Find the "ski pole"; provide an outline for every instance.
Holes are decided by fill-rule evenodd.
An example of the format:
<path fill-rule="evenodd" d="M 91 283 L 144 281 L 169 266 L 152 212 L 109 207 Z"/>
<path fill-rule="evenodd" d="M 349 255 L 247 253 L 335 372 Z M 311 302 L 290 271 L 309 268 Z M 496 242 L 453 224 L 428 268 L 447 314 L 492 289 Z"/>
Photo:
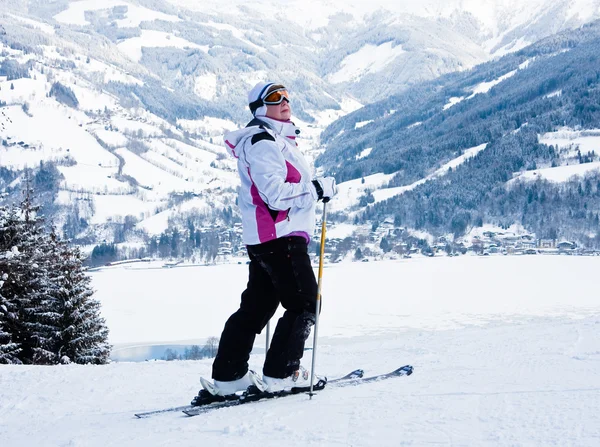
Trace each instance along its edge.
<path fill-rule="evenodd" d="M 322 276 L 323 269 L 324 255 L 326 228 L 326 202 L 324 201 L 323 205 L 322 226 L 321 230 L 320 253 L 318 273 L 318 284 L 316 302 L 316 315 L 314 332 L 313 337 L 313 346 L 311 370 L 310 389 L 309 395 L 311 400 L 313 395 L 313 391 L 315 364 L 317 348 L 318 329 L 321 298 Z"/>
<path fill-rule="evenodd" d="M 269 349 L 270 333 L 270 319 L 267 323 L 266 328 L 266 339 L 265 356 Z"/>

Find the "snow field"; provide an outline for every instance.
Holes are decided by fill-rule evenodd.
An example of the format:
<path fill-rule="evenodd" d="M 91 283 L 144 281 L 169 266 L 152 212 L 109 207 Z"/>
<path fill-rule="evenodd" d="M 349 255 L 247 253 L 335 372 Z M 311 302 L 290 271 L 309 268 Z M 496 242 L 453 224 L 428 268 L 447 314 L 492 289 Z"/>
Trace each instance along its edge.
<path fill-rule="evenodd" d="M 361 367 L 367 375 L 390 371 L 406 363 L 415 366 L 414 375 L 356 387 L 327 389 L 311 400 L 305 395 L 225 409 L 191 419 L 175 413 L 137 421 L 134 412 L 187 404 L 199 389 L 199 376 L 210 377 L 212 360 L 163 362 L 117 363 L 99 367 L 74 365 L 54 367 L 0 366 L 0 437 L 3 447 L 30 445 L 59 446 L 260 446 L 302 445 L 331 446 L 465 445 L 470 446 L 597 446 L 600 441 L 600 310 L 595 281 L 599 257 L 542 256 L 460 257 L 327 265 L 323 278 L 323 312 L 320 319 L 317 372 L 334 378 Z M 247 265 L 189 266 L 165 269 L 138 264 L 100 269 L 90 274 L 114 343 L 140 344 L 202 339 L 219 334 L 228 315 L 236 309 L 247 278 Z M 250 356 L 250 368 L 262 371 L 264 334 L 256 339 L 257 353 Z M 309 366 L 312 352 L 307 350 L 302 363 Z"/>
<path fill-rule="evenodd" d="M 569 160 L 567 163 L 578 163 L 576 164 L 568 164 L 561 166 L 537 169 L 520 173 L 513 179 L 509 181 L 509 184 L 518 179 L 529 180 L 545 179 L 551 182 L 560 183 L 565 182 L 577 176 L 581 178 L 586 174 L 591 172 L 600 170 L 600 161 L 579 164 L 575 159 L 577 155 L 577 149 L 584 156 L 591 152 L 600 153 L 600 130 L 596 129 L 591 129 L 583 131 L 565 128 L 558 131 L 539 135 L 539 142 L 543 144 L 552 145 L 556 147 L 561 153 L 561 158 Z"/>
<path fill-rule="evenodd" d="M 319 335 L 348 337 L 390 333 L 411 329 L 451 329 L 535 316 L 567 316 L 580 318 L 596 315 L 599 307 L 596 274 L 600 261 L 599 257 L 535 256 L 466 256 L 454 258 L 444 257 L 407 259 L 381 262 L 326 264 L 323 273 L 323 310 Z M 111 331 L 111 343 L 146 343 L 191 340 L 219 335 L 226 319 L 238 307 L 241 292 L 245 289 L 248 273 L 246 264 L 229 264 L 213 266 L 186 266 L 169 269 L 134 264 L 103 269 L 92 273 L 92 287 L 97 290 L 96 297 L 103 303 L 103 314 Z"/>
<path fill-rule="evenodd" d="M 147 30 L 141 30 L 141 37 L 135 37 L 127 39 L 117 45 L 120 51 L 122 52 L 133 61 L 138 62 L 143 58 L 143 47 L 155 48 L 164 47 L 173 47 L 183 49 L 189 49 L 194 48 L 199 49 L 207 54 L 210 46 L 204 45 L 199 45 L 179 37 L 174 36 L 173 34 L 159 31 Z"/>
<path fill-rule="evenodd" d="M 176 413 L 140 420 L 133 418 L 133 412 L 184 404 L 199 390 L 198 376 L 210 376 L 210 361 L 122 363 L 99 367 L 80 366 L 52 367 L 3 366 L 1 375 L 0 432 L 4 446 L 13 447 L 25 445 L 146 446 L 180 445 L 261 446 L 300 445 L 331 446 L 466 445 L 489 446 L 596 446 L 600 438 L 598 416 L 600 409 L 600 344 L 596 335 L 600 324 L 598 317 L 579 320 L 560 318 L 527 318 L 517 323 L 503 323 L 442 331 L 408 331 L 395 334 L 343 339 L 322 338 L 318 353 L 319 369 L 334 378 L 360 366 L 372 373 L 389 370 L 409 362 L 416 367 L 412 376 L 356 387 L 326 389 L 311 400 L 304 395 L 221 410 L 191 419 Z M 250 366 L 260 370 L 263 356 L 257 355 L 250 358 Z"/>

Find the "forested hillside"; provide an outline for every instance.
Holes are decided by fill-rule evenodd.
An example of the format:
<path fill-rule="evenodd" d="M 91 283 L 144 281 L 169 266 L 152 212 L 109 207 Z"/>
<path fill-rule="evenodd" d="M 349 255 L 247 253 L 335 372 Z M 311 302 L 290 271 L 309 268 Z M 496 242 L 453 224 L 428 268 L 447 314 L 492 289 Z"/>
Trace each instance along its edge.
<path fill-rule="evenodd" d="M 599 153 L 585 140 L 573 138 L 585 129 L 587 138 L 596 138 L 593 129 L 600 129 L 600 22 L 595 22 L 576 31 L 559 34 L 501 59 L 481 65 L 467 72 L 452 74 L 414 88 L 408 92 L 365 107 L 331 125 L 322 135 L 328 149 L 317 161 L 341 182 L 378 173 L 394 174 L 388 187 L 409 185 L 427 176 L 468 149 L 487 143 L 484 150 L 447 172 L 385 201 L 365 200 L 372 203 L 359 213 L 356 221 L 380 221 L 392 215 L 397 223 L 438 234 L 453 233 L 460 236 L 471 227 L 491 223 L 505 227 L 519 222 L 540 237 L 576 239 L 586 245 L 599 246 L 600 176 L 597 170 L 581 168 L 579 177 L 556 182 L 542 174 L 537 177 L 522 174 L 544 168 L 560 169 L 566 165 L 585 164 L 595 168 Z M 569 146 L 548 144 L 560 130 L 572 133 L 573 143 Z"/>

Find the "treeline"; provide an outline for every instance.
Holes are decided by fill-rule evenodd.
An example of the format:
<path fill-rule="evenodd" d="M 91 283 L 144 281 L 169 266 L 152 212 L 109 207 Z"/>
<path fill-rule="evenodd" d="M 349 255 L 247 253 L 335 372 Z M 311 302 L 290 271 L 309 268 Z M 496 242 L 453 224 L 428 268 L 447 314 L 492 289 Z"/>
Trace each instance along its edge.
<path fill-rule="evenodd" d="M 183 354 L 181 354 L 177 351 L 171 348 L 166 349 L 163 355 L 162 359 L 167 361 L 178 360 L 198 360 L 206 358 L 213 358 L 216 356 L 219 343 L 219 339 L 216 337 L 209 337 L 204 346 L 194 345 L 185 348 Z"/>
<path fill-rule="evenodd" d="M 29 71 L 31 67 L 31 64 L 20 64 L 17 60 L 7 58 L 0 62 L 0 76 L 6 76 L 8 81 L 24 78 L 30 78 Z"/>
<path fill-rule="evenodd" d="M 185 259 L 194 262 L 213 263 L 219 255 L 228 255 L 234 253 L 242 247 L 241 234 L 223 223 L 205 227 L 196 227 L 193 221 L 189 220 L 184 226 L 178 224 L 170 225 L 168 229 L 157 235 L 148 237 L 146 243 L 141 248 L 120 248 L 114 243 L 104 242 L 95 246 L 92 251 L 90 257 L 86 260 L 86 264 L 92 267 L 100 266 L 126 259 L 156 258 L 161 259 Z M 220 215 L 228 214 L 228 208 L 224 210 L 215 210 L 214 216 L 217 221 Z"/>
<path fill-rule="evenodd" d="M 57 101 L 69 107 L 76 108 L 80 105 L 75 94 L 71 88 L 62 84 L 58 82 L 54 82 L 49 92 L 49 96 L 55 97 Z"/>

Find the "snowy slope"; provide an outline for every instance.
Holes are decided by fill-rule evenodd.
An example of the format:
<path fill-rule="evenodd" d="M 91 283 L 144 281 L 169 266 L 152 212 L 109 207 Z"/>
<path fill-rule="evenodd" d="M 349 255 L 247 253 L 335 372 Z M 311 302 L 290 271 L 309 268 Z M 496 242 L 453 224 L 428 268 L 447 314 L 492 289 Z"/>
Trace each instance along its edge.
<path fill-rule="evenodd" d="M 365 74 L 378 72 L 391 62 L 397 57 L 405 52 L 400 45 L 393 47 L 391 42 L 387 42 L 378 46 L 368 44 L 364 46 L 356 52 L 348 56 L 342 61 L 340 70 L 329 75 L 329 78 L 332 83 L 355 81 Z"/>
<path fill-rule="evenodd" d="M 310 400 L 304 395 L 217 411 L 191 419 L 177 413 L 137 421 L 133 412 L 184 404 L 199 390 L 198 376 L 210 376 L 211 361 L 119 363 L 98 367 L 72 365 L 56 367 L 0 366 L 0 434 L 3 446 L 14 447 L 26 445 L 147 446 L 247 445 L 258 446 L 304 445 L 333 446 L 463 445 L 474 446 L 597 446 L 600 439 L 600 341 L 597 336 L 600 314 L 593 277 L 598 268 L 598 257 L 500 257 L 422 258 L 399 262 L 338 264 L 327 268 L 317 363 L 319 371 L 334 378 L 360 366 L 368 373 L 386 371 L 410 362 L 416 368 L 413 376 L 357 387 L 326 390 Z M 186 336 L 205 337 L 223 324 L 225 316 L 236 307 L 245 281 L 245 266 L 127 271 L 116 267 L 92 274 L 113 337 L 134 340 L 139 334 L 155 334 L 155 342 Z M 251 367 L 260 370 L 264 355 L 255 353 L 250 360 Z M 167 282 L 176 288 L 177 294 L 163 294 Z M 121 300 L 110 296 L 119 285 L 123 286 Z M 159 320 L 151 316 L 150 308 L 164 311 Z M 140 304 L 132 307 L 122 297 Z M 120 272 L 129 272 L 125 284 Z M 265 344 L 262 336 L 256 341 L 259 347 Z"/>
<path fill-rule="evenodd" d="M 568 165 L 556 167 L 538 169 L 530 171 L 526 171 L 516 177 L 518 179 L 531 180 L 535 180 L 539 178 L 559 183 L 564 182 L 575 177 L 582 178 L 587 173 L 594 171 L 600 171 L 600 162 L 591 162 L 582 164 Z"/>
<path fill-rule="evenodd" d="M 209 47 L 195 44 L 182 38 L 175 37 L 169 33 L 157 31 L 143 30 L 141 36 L 128 39 L 117 45 L 119 49 L 135 62 L 139 62 L 142 57 L 142 48 L 145 47 L 157 48 L 162 47 L 170 47 L 186 49 L 197 48 L 208 54 Z"/>
<path fill-rule="evenodd" d="M 58 22 L 68 24 L 84 26 L 89 24 L 85 18 L 85 12 L 90 11 L 105 10 L 117 7 L 127 7 L 126 19 L 117 20 L 116 23 L 119 27 L 138 27 L 142 21 L 151 21 L 158 20 L 174 22 L 182 20 L 177 17 L 136 5 L 134 3 L 118 0 L 107 0 L 102 2 L 98 2 L 94 0 L 82 0 L 69 3 L 67 9 L 53 17 Z"/>
<path fill-rule="evenodd" d="M 454 169 L 486 148 L 486 143 L 478 146 L 464 150 L 463 154 L 448 162 L 427 176 L 409 185 L 400 187 L 385 188 L 385 185 L 394 177 L 395 173 L 389 174 L 375 174 L 338 184 L 338 193 L 335 198 L 331 203 L 331 208 L 336 211 L 346 210 L 359 204 L 360 199 L 368 190 L 372 193 L 376 203 L 411 190 L 424 183 L 430 180 L 438 179 L 448 173 L 449 169 Z"/>
<path fill-rule="evenodd" d="M 74 67 L 56 65 L 55 61 L 64 59 L 60 47 L 44 46 L 44 55 L 32 54 L 2 46 L 4 50 L 22 58 L 33 57 L 36 63 L 30 73 L 31 78 L 12 80 L 0 79 L 0 101 L 6 103 L 0 112 L 0 137 L 5 143 L 0 149 L 0 165 L 13 169 L 35 168 L 42 162 L 55 162 L 62 176 L 57 203 L 66 207 L 79 206 L 79 215 L 94 226 L 100 226 L 112 221 L 120 222 L 127 216 L 132 216 L 140 222 L 138 227 L 154 234 L 167 229 L 167 218 L 161 221 L 163 225 L 145 224 L 145 220 L 167 208 L 171 194 L 187 192 L 198 194 L 221 190 L 221 200 L 233 199 L 236 180 L 234 161 L 226 159 L 213 167 L 218 154 L 225 155 L 225 149 L 200 138 L 219 140 L 227 128 L 231 129 L 235 124 L 225 120 L 206 118 L 191 130 L 198 139 L 184 138 L 183 133 L 172 124 L 142 108 L 123 107 L 117 97 L 103 89 L 110 82 L 142 85 L 143 81 L 131 75 L 121 67 L 76 53 L 73 61 Z M 77 108 L 68 107 L 47 94 L 56 80 L 73 90 L 79 104 Z M 214 206 L 215 200 L 207 199 L 194 201 L 198 209 Z M 131 147 L 133 143 L 143 144 L 142 154 L 132 152 Z M 87 230 L 93 237 L 105 238 L 103 234 L 91 227 Z M 59 215 L 56 223 L 60 226 L 64 217 Z M 174 39 L 168 42 L 174 46 L 179 43 Z"/>
<path fill-rule="evenodd" d="M 543 179 L 558 183 L 565 182 L 575 177 L 582 178 L 588 173 L 595 171 L 600 171 L 600 162 L 580 163 L 578 158 L 579 154 L 584 156 L 590 153 L 600 154 L 600 129 L 578 130 L 564 128 L 558 131 L 547 133 L 539 136 L 539 142 L 545 144 L 554 146 L 559 153 L 562 163 L 560 166 L 550 167 L 541 167 L 538 169 L 517 173 L 513 179 L 509 183 L 519 180 L 532 180 Z"/>

